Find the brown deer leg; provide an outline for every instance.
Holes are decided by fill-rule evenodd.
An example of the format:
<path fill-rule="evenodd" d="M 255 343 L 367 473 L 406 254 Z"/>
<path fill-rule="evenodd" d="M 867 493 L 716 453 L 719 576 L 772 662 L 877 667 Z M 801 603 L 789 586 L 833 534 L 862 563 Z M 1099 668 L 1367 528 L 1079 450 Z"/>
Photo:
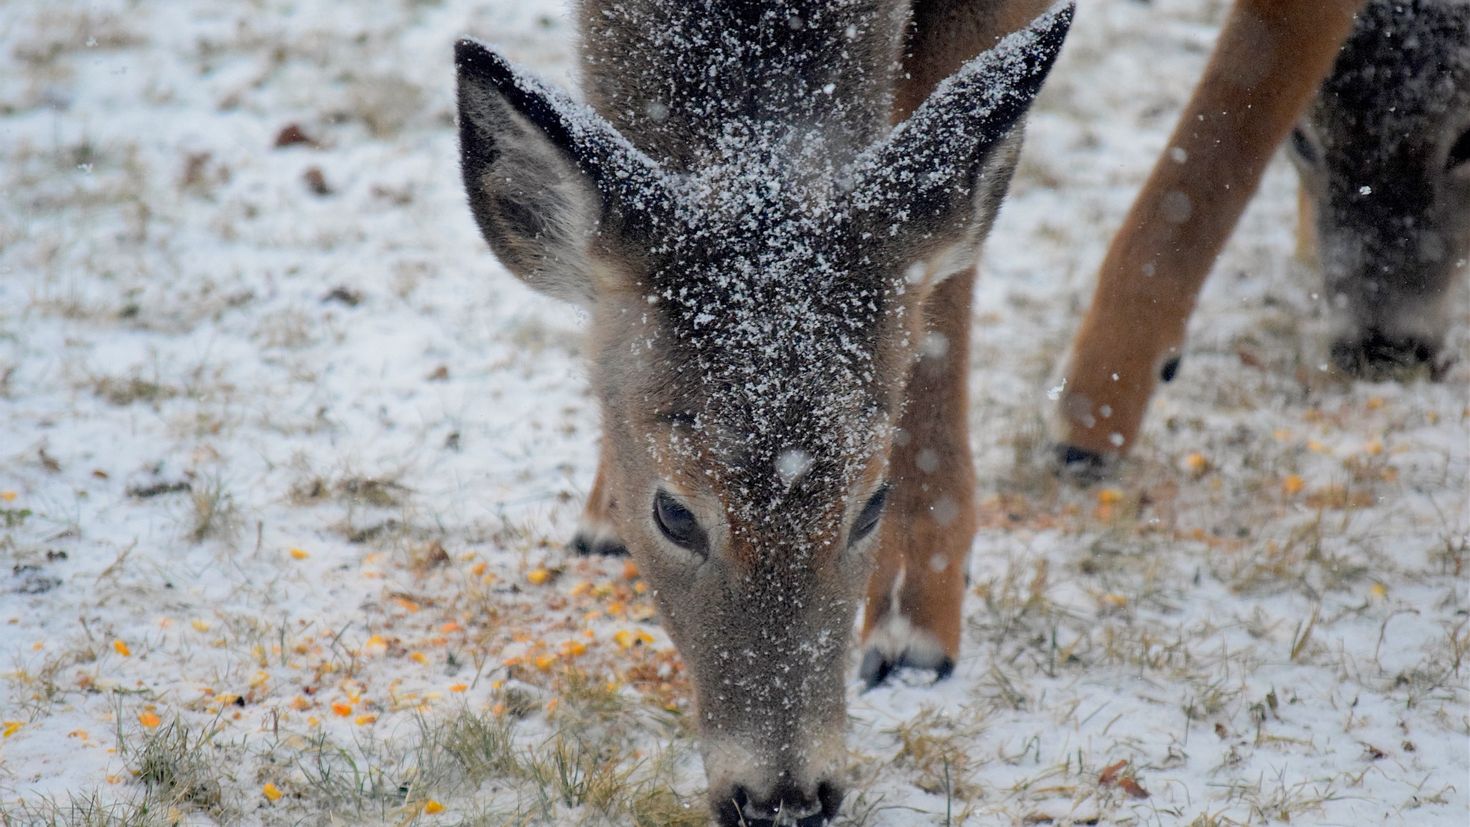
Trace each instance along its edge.
<path fill-rule="evenodd" d="M 1298 218 L 1295 255 L 1299 261 L 1310 266 L 1317 266 L 1318 260 L 1316 218 L 1316 210 L 1315 205 L 1305 183 L 1300 183 L 1298 189 Z"/>
<path fill-rule="evenodd" d="M 967 390 L 971 296 L 975 273 L 956 274 L 937 286 L 924 307 L 929 335 L 908 380 L 907 403 L 890 460 L 888 505 L 881 529 L 877 568 L 870 580 L 863 628 L 864 656 L 860 675 L 871 685 L 882 681 L 893 669 L 905 666 L 935 670 L 942 679 L 952 670 L 959 649 L 962 603 L 966 586 L 966 562 L 976 529 L 975 478 L 968 437 Z"/>
<path fill-rule="evenodd" d="M 610 487 L 606 479 L 607 458 L 606 437 L 604 437 L 599 455 L 598 469 L 577 532 L 568 547 L 578 555 L 626 556 L 628 552 L 618 535 L 611 518 L 610 512 L 615 506 Z"/>
<path fill-rule="evenodd" d="M 1157 378 L 1172 378 L 1198 291 L 1260 179 L 1270 157 L 1329 70 L 1363 0 L 1237 0 L 1204 75 L 1172 134 L 1168 149 L 1158 161 L 1104 259 L 1090 309 L 1076 337 L 1060 403 L 1063 462 L 1092 469 L 1132 447 Z"/>
<path fill-rule="evenodd" d="M 924 305 L 927 328 L 934 335 L 909 376 L 906 407 L 890 460 L 890 494 L 880 534 L 877 566 L 869 581 L 862 635 L 864 652 L 860 675 L 872 686 L 900 667 L 929 668 L 943 678 L 953 667 L 959 648 L 967 559 L 976 529 L 975 479 L 968 438 L 967 404 L 970 311 L 975 273 L 973 269 L 941 282 Z M 912 30 L 893 112 L 898 122 L 925 100 L 935 85 L 1000 38 L 1028 23 L 1051 5 L 1053 0 L 1007 0 L 985 3 L 968 0 L 915 0 L 912 6 Z"/>

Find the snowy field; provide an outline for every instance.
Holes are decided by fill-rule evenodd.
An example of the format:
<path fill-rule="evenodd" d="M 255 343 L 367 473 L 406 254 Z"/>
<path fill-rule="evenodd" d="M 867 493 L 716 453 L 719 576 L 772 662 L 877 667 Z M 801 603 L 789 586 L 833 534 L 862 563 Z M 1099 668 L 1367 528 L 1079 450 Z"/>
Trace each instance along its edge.
<path fill-rule="evenodd" d="M 460 191 L 453 126 L 452 39 L 474 33 L 552 81 L 572 83 L 574 32 L 560 0 L 443 0 L 186 2 L 6 0 L 0 28 L 0 824 L 704 824 L 707 818 L 684 677 L 635 571 L 620 560 L 577 560 L 564 553 L 594 471 L 597 417 L 578 352 L 583 320 L 505 274 L 476 234 Z M 1294 260 L 1294 174 L 1278 161 L 1207 288 L 1179 378 L 1156 399 L 1140 445 L 1117 479 L 1087 488 L 1056 480 L 1044 461 L 1046 396 L 1104 248 L 1199 72 L 1226 4 L 1220 0 L 1088 0 L 1033 119 L 1020 173 L 987 249 L 975 319 L 973 426 L 983 496 L 963 657 L 952 680 L 930 687 L 915 679 L 850 697 L 852 772 L 842 825 L 1465 824 L 1470 803 L 1470 602 L 1464 568 L 1470 552 L 1470 304 L 1460 290 L 1450 346 L 1460 359 L 1441 382 L 1348 384 L 1325 369 L 1326 323 L 1315 275 Z"/>

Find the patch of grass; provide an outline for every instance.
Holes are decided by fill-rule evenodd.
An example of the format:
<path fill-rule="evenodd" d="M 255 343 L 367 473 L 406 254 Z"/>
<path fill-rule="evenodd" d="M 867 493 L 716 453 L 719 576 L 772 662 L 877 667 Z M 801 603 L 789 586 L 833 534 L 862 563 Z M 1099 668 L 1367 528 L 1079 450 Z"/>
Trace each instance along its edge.
<path fill-rule="evenodd" d="M 161 805 L 151 796 L 144 794 L 133 799 L 104 801 L 97 792 L 82 794 L 70 794 L 64 803 L 50 798 L 34 802 L 22 801 L 11 807 L 0 808 L 0 825 L 7 827 L 170 827 L 176 822 L 171 818 L 166 805 Z"/>
<path fill-rule="evenodd" d="M 225 779 L 221 773 L 230 762 L 220 760 L 213 740 L 221 729 L 214 723 L 196 731 L 177 718 L 165 725 L 147 735 L 140 745 L 133 746 L 119 733 L 119 749 L 129 769 L 154 799 L 172 806 L 191 806 L 218 818 L 228 816 L 223 794 Z M 120 707 L 118 720 L 124 719 Z"/>
<path fill-rule="evenodd" d="M 233 498 L 219 477 L 204 478 L 190 490 L 191 509 L 188 515 L 187 537 L 193 542 L 198 543 L 211 539 L 233 540 L 240 528 L 240 517 Z"/>
<path fill-rule="evenodd" d="M 944 797 L 948 802 L 967 801 L 980 795 L 979 787 L 972 783 L 977 767 L 971 756 L 973 744 L 983 726 L 979 721 L 971 722 L 961 730 L 956 728 L 956 721 L 962 717 L 926 709 L 886 732 L 898 739 L 899 747 L 894 761 L 908 771 L 911 783 L 927 793 Z"/>
<path fill-rule="evenodd" d="M 153 404 L 179 396 L 179 390 L 152 380 L 136 375 L 122 378 L 102 377 L 93 382 L 93 390 L 96 395 L 115 406 L 125 406 L 143 402 Z"/>

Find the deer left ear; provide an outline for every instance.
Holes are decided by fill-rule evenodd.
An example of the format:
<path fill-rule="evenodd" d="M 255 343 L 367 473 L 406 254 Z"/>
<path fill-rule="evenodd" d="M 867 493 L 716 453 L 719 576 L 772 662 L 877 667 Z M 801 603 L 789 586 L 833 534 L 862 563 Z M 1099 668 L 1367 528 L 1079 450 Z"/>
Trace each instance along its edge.
<path fill-rule="evenodd" d="M 856 222 L 867 234 L 897 242 L 891 248 L 898 257 L 911 261 L 972 238 L 979 244 L 1010 181 L 1019 145 L 1021 122 L 1055 62 L 1072 21 L 1074 6 L 1070 3 L 1041 16 L 1027 28 L 1014 33 L 943 81 L 913 114 L 857 160 L 852 178 L 856 182 L 852 195 Z"/>
<path fill-rule="evenodd" d="M 655 163 L 628 143 L 605 119 L 564 95 L 514 70 L 497 54 L 473 40 L 461 40 L 456 47 L 462 175 L 471 208 L 483 236 L 504 265 L 529 286 L 562 299 L 585 304 L 594 303 L 599 291 L 591 249 L 598 237 L 611 239 L 666 211 L 670 194 Z"/>

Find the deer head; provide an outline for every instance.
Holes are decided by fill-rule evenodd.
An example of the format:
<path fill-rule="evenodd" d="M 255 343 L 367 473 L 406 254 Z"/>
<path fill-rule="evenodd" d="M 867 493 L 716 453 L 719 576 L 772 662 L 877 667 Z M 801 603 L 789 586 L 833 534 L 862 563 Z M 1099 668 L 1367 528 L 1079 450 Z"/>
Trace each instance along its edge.
<path fill-rule="evenodd" d="M 1368 4 L 1318 96 L 1290 138 L 1291 155 L 1300 174 L 1316 249 L 1340 332 L 1331 353 L 1339 368 L 1373 377 L 1428 362 L 1433 372 L 1448 322 L 1447 299 L 1456 274 L 1464 272 L 1470 252 L 1470 5 L 1460 0 L 1413 0 L 1407 3 L 1379 0 Z"/>
<path fill-rule="evenodd" d="M 1071 20 L 1070 7 L 1047 16 L 958 71 L 904 122 L 861 152 L 831 152 L 820 130 L 771 121 L 731 124 L 721 156 L 692 171 L 670 172 L 639 150 L 598 113 L 516 71 L 486 47 L 468 39 L 457 46 L 462 166 L 471 209 L 489 245 L 508 269 L 536 289 L 586 306 L 591 314 L 590 374 L 604 423 L 604 479 L 614 492 L 616 528 L 653 590 L 661 616 L 692 677 L 712 803 L 725 824 L 820 824 L 838 809 L 844 748 L 846 655 L 883 507 L 885 465 L 909 367 L 920 344 L 918 305 L 940 279 L 972 264 L 1014 167 L 1020 121 L 1054 61 Z"/>

